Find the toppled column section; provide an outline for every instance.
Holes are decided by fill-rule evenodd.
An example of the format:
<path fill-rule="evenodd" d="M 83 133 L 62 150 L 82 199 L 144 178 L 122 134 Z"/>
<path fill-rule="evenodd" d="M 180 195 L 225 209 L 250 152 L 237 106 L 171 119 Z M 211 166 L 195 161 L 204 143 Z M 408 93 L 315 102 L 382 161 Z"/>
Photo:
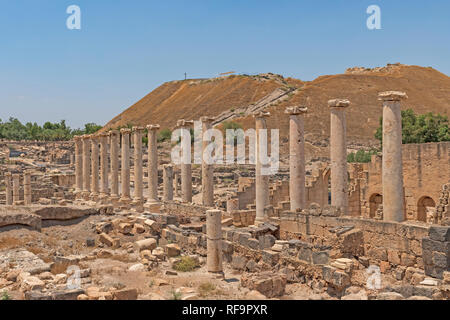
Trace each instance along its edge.
<path fill-rule="evenodd" d="M 219 273 L 223 272 L 222 263 L 222 232 L 221 215 L 221 211 L 216 209 L 206 211 L 207 235 L 207 268 L 208 272 Z"/>
<path fill-rule="evenodd" d="M 350 101 L 345 99 L 335 99 L 327 101 L 331 111 L 330 140 L 331 175 L 331 205 L 341 209 L 344 215 L 347 214 L 348 204 L 348 184 L 347 161 L 346 129 L 345 108 L 350 105 Z"/>
<path fill-rule="evenodd" d="M 382 168 L 383 211 L 383 219 L 386 221 L 393 221 L 400 222 L 405 220 L 404 203 L 403 175 L 402 160 L 402 128 L 401 105 L 400 101 L 407 98 L 407 93 L 395 91 L 379 92 L 379 100 L 383 101 L 383 135 Z"/>
<path fill-rule="evenodd" d="M 296 211 L 298 209 L 304 209 L 306 199 L 305 192 L 305 161 L 304 138 L 304 115 L 307 111 L 307 107 L 300 107 L 296 106 L 294 107 L 290 107 L 286 109 L 285 113 L 289 114 L 289 160 L 290 174 L 289 187 L 290 207 L 292 211 Z"/>

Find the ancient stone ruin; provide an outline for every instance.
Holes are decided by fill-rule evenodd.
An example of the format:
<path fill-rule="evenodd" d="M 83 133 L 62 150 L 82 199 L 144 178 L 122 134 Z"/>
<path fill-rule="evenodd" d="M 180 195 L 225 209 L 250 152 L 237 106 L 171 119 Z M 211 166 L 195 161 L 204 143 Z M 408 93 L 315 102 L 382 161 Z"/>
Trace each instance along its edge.
<path fill-rule="evenodd" d="M 46 300 L 203 299 L 267 299 L 289 297 L 296 299 L 388 300 L 413 299 L 448 299 L 450 295 L 450 146 L 449 142 L 402 145 L 400 107 L 406 93 L 391 91 L 378 94 L 383 112 L 383 134 L 382 157 L 374 155 L 369 163 L 347 163 L 346 111 L 352 103 L 344 99 L 329 99 L 331 132 L 329 161 L 306 162 L 304 116 L 312 111 L 305 106 L 294 106 L 286 109 L 285 115 L 289 120 L 288 156 L 282 159 L 278 173 L 264 174 L 269 165 L 257 150 L 254 164 L 210 164 L 202 157 L 201 164 L 173 163 L 170 154 L 172 142 L 157 143 L 158 124 L 152 124 L 75 137 L 71 143 L 0 142 L 2 153 L 0 207 L 0 290 L 17 299 Z M 259 109 L 254 115 L 257 144 L 271 114 Z M 202 131 L 214 128 L 215 118 L 201 117 Z M 190 129 L 195 122 L 179 119 L 177 129 Z M 190 146 L 181 144 L 181 149 L 192 157 Z M 148 146 L 142 143 L 147 128 Z M 203 141 L 202 152 L 209 146 Z"/>

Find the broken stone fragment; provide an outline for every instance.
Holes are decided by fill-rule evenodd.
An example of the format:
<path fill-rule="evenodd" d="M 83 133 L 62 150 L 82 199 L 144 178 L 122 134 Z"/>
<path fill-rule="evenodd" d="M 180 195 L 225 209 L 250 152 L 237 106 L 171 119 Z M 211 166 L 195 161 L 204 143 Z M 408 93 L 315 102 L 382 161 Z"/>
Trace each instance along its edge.
<path fill-rule="evenodd" d="M 137 241 L 136 242 L 137 248 L 138 246 L 139 251 L 147 250 L 151 250 L 155 249 L 157 245 L 156 240 L 152 238 L 147 238 L 149 239 L 145 239 Z"/>

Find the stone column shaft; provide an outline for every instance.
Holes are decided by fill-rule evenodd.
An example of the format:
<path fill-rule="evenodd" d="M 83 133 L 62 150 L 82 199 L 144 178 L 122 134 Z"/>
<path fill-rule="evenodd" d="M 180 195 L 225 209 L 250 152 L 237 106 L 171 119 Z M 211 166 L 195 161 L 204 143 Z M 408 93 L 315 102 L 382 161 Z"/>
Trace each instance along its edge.
<path fill-rule="evenodd" d="M 131 129 L 121 129 L 120 131 L 122 135 L 122 139 L 121 162 L 121 186 L 122 192 L 120 200 L 121 202 L 126 203 L 130 202 L 131 198 L 130 197 L 130 137 Z"/>
<path fill-rule="evenodd" d="M 223 272 L 222 263 L 223 258 L 222 255 L 222 231 L 221 216 L 222 214 L 220 210 L 206 210 L 206 219 L 207 227 L 206 225 L 207 237 L 207 268 L 208 272 L 219 273 Z"/>
<path fill-rule="evenodd" d="M 20 175 L 18 174 L 14 174 L 12 175 L 13 181 L 13 205 L 18 205 L 20 201 Z"/>
<path fill-rule="evenodd" d="M 134 152 L 134 191 L 133 202 L 137 204 L 143 203 L 143 171 L 142 148 L 142 133 L 144 129 L 141 127 L 133 127 Z"/>
<path fill-rule="evenodd" d="M 289 185 L 290 205 L 291 211 L 295 211 L 298 209 L 304 209 L 306 202 L 305 179 L 305 160 L 304 137 L 304 123 L 303 114 L 307 113 L 307 108 L 294 107 L 286 108 L 286 113 L 289 114 L 289 156 L 290 176 Z"/>
<path fill-rule="evenodd" d="M 85 135 L 83 136 L 82 136 L 83 158 L 83 197 L 86 198 L 89 196 L 91 188 L 90 183 L 90 170 L 91 166 L 90 153 L 90 137 L 89 135 Z"/>
<path fill-rule="evenodd" d="M 167 164 L 163 166 L 163 200 L 165 201 L 169 201 L 173 200 L 173 167 L 171 164 Z"/>
<path fill-rule="evenodd" d="M 174 196 L 178 197 L 179 195 L 178 180 L 179 182 L 179 171 L 174 168 L 174 175 L 173 182 Z"/>
<path fill-rule="evenodd" d="M 262 112 L 255 115 L 255 125 L 256 137 L 255 141 L 256 145 L 255 147 L 256 157 L 255 155 L 256 163 L 255 181 L 256 185 L 256 222 L 262 222 L 266 220 L 264 214 L 264 210 L 267 205 L 269 205 L 269 177 L 267 173 L 263 174 L 263 170 L 268 168 L 268 164 L 264 164 L 262 161 L 260 151 L 261 148 L 268 147 L 262 145 L 262 140 L 260 143 L 261 130 L 267 130 L 266 118 L 271 114 Z"/>
<path fill-rule="evenodd" d="M 76 193 L 80 193 L 83 189 L 83 143 L 80 136 L 76 136 L 74 137 L 75 147 L 75 181 L 76 179 L 75 186 L 75 191 Z"/>
<path fill-rule="evenodd" d="M 111 200 L 115 200 L 119 199 L 119 133 L 116 129 L 109 132 L 110 138 L 110 151 L 111 173 Z"/>
<path fill-rule="evenodd" d="M 206 162 L 204 158 L 204 154 L 205 150 L 209 144 L 209 142 L 202 138 L 202 202 L 204 206 L 213 207 L 214 205 L 214 169 L 213 165 Z M 207 130 L 212 129 L 212 123 L 214 119 L 209 117 L 201 117 L 202 126 L 202 130 L 203 138 Z"/>
<path fill-rule="evenodd" d="M 12 205 L 13 203 L 12 193 L 11 184 L 12 177 L 10 172 L 6 172 L 5 175 L 5 183 L 6 201 L 6 205 Z"/>
<path fill-rule="evenodd" d="M 24 174 L 24 204 L 27 205 L 31 205 L 32 203 L 32 199 L 31 180 L 31 173 L 28 171 L 27 170 Z"/>
<path fill-rule="evenodd" d="M 405 220 L 404 203 L 403 175 L 402 162 L 402 128 L 401 105 L 400 100 L 408 98 L 404 92 L 388 91 L 379 94 L 379 100 L 383 101 L 383 135 L 382 168 L 383 211 L 383 220 L 390 221 L 400 222 Z"/>
<path fill-rule="evenodd" d="M 182 201 L 190 203 L 192 202 L 192 170 L 191 159 L 182 159 L 185 157 L 181 157 L 182 161 L 180 166 L 181 170 L 181 185 Z M 177 123 L 177 128 L 182 129 L 189 131 L 190 126 L 193 124 L 193 121 L 179 120 Z M 190 139 L 186 136 L 189 141 L 182 139 L 181 147 L 183 151 L 181 152 L 187 152 L 187 154 L 191 154 L 190 149 L 191 143 Z M 189 150 L 184 150 L 188 148 Z"/>
<path fill-rule="evenodd" d="M 99 140 L 97 136 L 92 136 L 91 139 L 91 198 L 95 201 L 99 194 Z"/>
<path fill-rule="evenodd" d="M 108 167 L 108 138 L 109 134 L 108 133 L 104 133 L 100 135 L 100 160 L 101 164 L 100 185 L 100 189 L 101 197 L 104 198 L 108 196 L 109 192 L 109 181 L 108 176 L 109 172 Z"/>
<path fill-rule="evenodd" d="M 154 204 L 159 202 L 158 195 L 158 162 L 157 139 L 157 132 L 160 127 L 159 125 L 147 125 L 148 135 L 148 180 L 149 196 L 147 202 L 149 205 Z"/>
<path fill-rule="evenodd" d="M 345 108 L 349 106 L 350 102 L 347 100 L 339 99 L 329 100 L 328 104 L 331 109 L 330 142 L 331 174 L 331 205 L 341 209 L 343 215 L 346 215 L 348 210 L 348 183 L 347 160 L 346 129 Z"/>

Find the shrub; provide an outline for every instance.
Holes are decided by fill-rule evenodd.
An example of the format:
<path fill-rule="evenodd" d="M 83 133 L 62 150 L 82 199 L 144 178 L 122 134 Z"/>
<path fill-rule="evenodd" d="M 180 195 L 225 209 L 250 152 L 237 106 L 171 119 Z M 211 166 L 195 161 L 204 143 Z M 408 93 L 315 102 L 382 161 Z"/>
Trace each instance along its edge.
<path fill-rule="evenodd" d="M 355 153 L 352 153 L 348 154 L 347 158 L 347 162 L 352 163 L 367 163 L 371 161 L 372 154 L 373 155 L 379 154 L 377 150 L 363 151 L 365 150 L 360 150 Z"/>
<path fill-rule="evenodd" d="M 184 272 L 190 272 L 194 270 L 199 267 L 199 266 L 196 260 L 188 256 L 184 256 L 180 258 L 180 261 L 179 261 L 173 265 L 173 269 L 177 271 Z"/>
<path fill-rule="evenodd" d="M 162 142 L 170 140 L 171 138 L 172 133 L 170 129 L 167 128 L 162 130 L 158 133 L 158 139 L 157 137 L 158 142 Z"/>
<path fill-rule="evenodd" d="M 5 289 L 2 293 L 1 298 L 1 300 L 11 300 L 11 298 L 9 294 Z"/>

